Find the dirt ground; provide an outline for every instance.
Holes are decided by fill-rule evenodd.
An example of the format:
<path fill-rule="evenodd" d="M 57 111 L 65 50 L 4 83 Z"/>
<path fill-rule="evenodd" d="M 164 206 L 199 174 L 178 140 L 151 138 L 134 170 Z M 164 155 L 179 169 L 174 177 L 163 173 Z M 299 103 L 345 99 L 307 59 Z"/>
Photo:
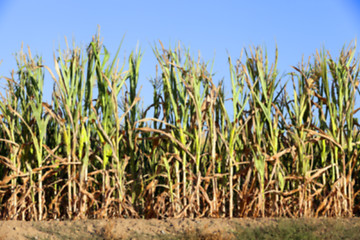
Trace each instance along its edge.
<path fill-rule="evenodd" d="M 249 239 L 355 239 L 360 239 L 360 218 L 334 219 L 327 219 L 323 218 L 315 219 L 272 219 L 268 218 L 256 219 L 247 219 L 165 219 L 161 220 L 153 219 L 148 220 L 142 219 L 89 220 L 63 221 L 26 222 L 16 221 L 0 221 L 0 240 L 11 239 L 23 240 L 28 239 L 36 240 L 45 239 L 143 239 Z"/>

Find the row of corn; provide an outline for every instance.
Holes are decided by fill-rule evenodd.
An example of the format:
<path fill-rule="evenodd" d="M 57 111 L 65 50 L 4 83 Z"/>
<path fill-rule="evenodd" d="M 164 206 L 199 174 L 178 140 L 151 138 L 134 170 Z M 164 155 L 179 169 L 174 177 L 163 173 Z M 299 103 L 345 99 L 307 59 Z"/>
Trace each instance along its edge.
<path fill-rule="evenodd" d="M 193 58 L 188 51 L 180 48 L 166 49 L 161 43 L 152 49 L 157 59 L 156 74 L 151 82 L 153 86 L 153 101 L 142 108 L 138 82 L 142 51 L 134 51 L 123 63 L 118 60 L 119 49 L 112 57 L 96 35 L 86 49 L 68 48 L 55 54 L 53 68 L 43 65 L 41 57 L 31 55 L 30 49 L 17 55 L 17 68 L 9 77 L 2 77 L 1 83 L 5 85 L 0 97 L 0 219 L 30 220 L 132 217 L 156 218 L 171 217 L 277 217 L 355 216 L 360 214 L 360 141 L 358 115 L 360 69 L 355 47 L 344 48 L 335 60 L 324 50 L 315 54 L 308 62 L 302 61 L 289 74 L 280 76 L 277 67 L 278 53 L 271 63 L 262 48 L 250 48 L 235 61 L 228 57 L 230 78 L 217 82 L 210 66 L 199 58 Z M 43 99 L 45 74 L 54 80 L 50 103 Z"/>

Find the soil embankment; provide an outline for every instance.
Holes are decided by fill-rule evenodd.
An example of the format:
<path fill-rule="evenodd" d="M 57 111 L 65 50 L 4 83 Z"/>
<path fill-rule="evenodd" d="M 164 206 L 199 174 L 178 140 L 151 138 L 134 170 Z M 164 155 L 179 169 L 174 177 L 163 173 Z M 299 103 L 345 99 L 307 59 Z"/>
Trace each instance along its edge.
<path fill-rule="evenodd" d="M 355 239 L 359 239 L 360 222 L 360 218 L 334 219 L 276 219 L 264 218 L 262 219 L 165 219 L 161 220 L 153 219 L 148 220 L 142 219 L 89 220 L 63 221 L 26 222 L 16 221 L 0 221 L 0 240 L 15 239 L 21 240 L 30 239 L 36 240 L 45 239 L 140 239 L 250 239 Z"/>

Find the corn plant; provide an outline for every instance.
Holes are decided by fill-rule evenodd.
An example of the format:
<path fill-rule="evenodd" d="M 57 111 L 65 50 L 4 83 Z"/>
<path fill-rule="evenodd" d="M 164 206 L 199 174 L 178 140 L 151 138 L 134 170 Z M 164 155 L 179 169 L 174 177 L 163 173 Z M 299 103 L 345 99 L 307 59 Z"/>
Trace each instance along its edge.
<path fill-rule="evenodd" d="M 354 44 L 342 49 L 337 59 L 324 50 L 317 52 L 306 63 L 303 59 L 290 73 L 280 76 L 277 66 L 278 53 L 275 49 L 275 60 L 270 64 L 266 51 L 261 47 L 246 49 L 235 62 L 228 57 L 230 77 L 219 80 L 210 63 L 192 55 L 188 49 L 178 46 L 167 48 L 160 42 L 152 47 L 156 60 L 156 76 L 152 77 L 153 92 L 152 101 L 142 108 L 140 85 L 142 52 L 137 50 L 124 57 L 125 61 L 120 64 L 121 47 L 113 55 L 102 42 L 98 33 L 84 50 L 74 45 L 54 54 L 54 68 L 43 64 L 41 57 L 32 56 L 30 49 L 17 55 L 17 67 L 10 76 L 2 77 L 6 92 L 0 93 L 0 219 L 33 220 L 93 218 L 138 217 L 152 218 L 175 217 L 278 217 L 357 216 L 360 212 L 359 162 L 360 136 L 358 117 L 359 77 L 360 67 Z M 43 96 L 48 75 L 54 82 L 50 103 Z"/>

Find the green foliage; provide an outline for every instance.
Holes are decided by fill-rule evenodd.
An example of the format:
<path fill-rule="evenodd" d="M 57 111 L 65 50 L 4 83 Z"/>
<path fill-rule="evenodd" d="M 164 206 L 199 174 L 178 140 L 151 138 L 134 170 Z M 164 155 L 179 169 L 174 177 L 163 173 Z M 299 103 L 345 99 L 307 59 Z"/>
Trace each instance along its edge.
<path fill-rule="evenodd" d="M 284 216 L 299 217 L 322 216 L 352 216 L 359 213 L 359 160 L 360 140 L 356 101 L 359 96 L 359 66 L 354 45 L 342 50 L 337 60 L 324 52 L 318 53 L 307 63 L 302 62 L 290 73 L 281 78 L 277 70 L 278 55 L 276 50 L 273 64 L 261 47 L 251 48 L 233 64 L 229 57 L 231 97 L 226 96 L 224 82 L 215 83 L 211 68 L 200 59 L 194 60 L 188 50 L 178 47 L 167 49 L 161 44 L 152 48 L 158 62 L 156 75 L 153 81 L 153 101 L 144 110 L 140 106 L 138 81 L 141 68 L 142 51 L 132 52 L 124 63 L 119 64 L 120 46 L 113 58 L 96 35 L 86 49 L 73 48 L 58 52 L 54 58 L 54 71 L 43 65 L 40 57 L 32 57 L 31 52 L 18 54 L 18 70 L 11 77 L 3 78 L 7 84 L 5 96 L 1 95 L 0 108 L 0 219 L 39 219 L 129 217 L 209 217 Z M 43 102 L 43 85 L 46 73 L 54 80 L 51 103 Z M 294 86 L 288 94 L 283 80 L 287 76 Z M 226 101 L 232 102 L 232 110 L 226 109 Z"/>

